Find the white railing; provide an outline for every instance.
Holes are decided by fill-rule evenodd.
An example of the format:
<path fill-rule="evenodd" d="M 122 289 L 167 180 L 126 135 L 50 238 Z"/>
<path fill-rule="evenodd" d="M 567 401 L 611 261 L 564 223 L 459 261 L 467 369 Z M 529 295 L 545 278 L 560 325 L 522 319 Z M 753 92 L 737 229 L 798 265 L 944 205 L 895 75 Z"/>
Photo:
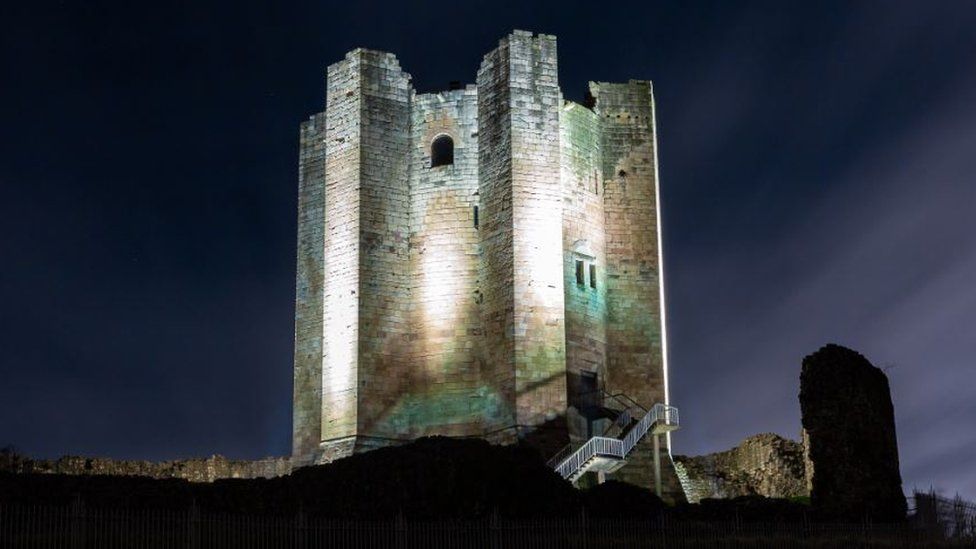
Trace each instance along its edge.
<path fill-rule="evenodd" d="M 623 457 L 623 442 L 619 439 L 604 437 L 592 437 L 581 447 L 558 465 L 555 469 L 563 478 L 568 478 L 578 471 L 591 459 L 597 456 L 619 457 Z"/>
<path fill-rule="evenodd" d="M 666 430 L 675 429 L 678 425 L 678 411 L 676 407 L 666 405 L 659 403 L 653 406 L 651 410 L 647 412 L 622 440 L 608 437 L 593 437 L 573 453 L 558 464 L 554 470 L 564 478 L 570 478 L 574 476 L 591 460 L 598 456 L 624 459 L 633 449 L 640 440 L 656 425 Z"/>

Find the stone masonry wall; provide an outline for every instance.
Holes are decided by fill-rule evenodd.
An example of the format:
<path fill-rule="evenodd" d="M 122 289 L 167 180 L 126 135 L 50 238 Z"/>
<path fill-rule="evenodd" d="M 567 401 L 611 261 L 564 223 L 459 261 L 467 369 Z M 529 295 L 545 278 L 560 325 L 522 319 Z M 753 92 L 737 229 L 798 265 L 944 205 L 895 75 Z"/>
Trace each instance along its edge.
<path fill-rule="evenodd" d="M 682 483 L 689 502 L 696 503 L 705 498 L 730 498 L 747 495 L 782 498 L 808 495 L 805 482 L 802 444 L 771 433 L 750 436 L 736 447 L 726 451 L 700 456 L 674 456 L 675 464 L 684 478 Z"/>
<path fill-rule="evenodd" d="M 325 179 L 324 247 L 325 267 L 323 274 L 324 297 L 323 316 L 323 350 L 321 384 L 321 438 L 326 452 L 329 445 L 344 445 L 344 439 L 355 436 L 357 428 L 357 376 L 359 323 L 358 319 L 359 267 L 359 210 L 361 113 L 361 67 L 364 50 L 358 49 L 350 53 L 341 61 L 329 67 L 327 76 L 326 145 L 327 167 Z"/>
<path fill-rule="evenodd" d="M 479 206 L 478 177 L 478 156 L 477 89 L 470 85 L 466 89 L 414 96 L 412 108 L 411 198 L 410 211 L 410 249 L 413 303 L 411 326 L 414 342 L 412 367 L 422 382 L 401 397 L 401 403 L 407 410 L 413 436 L 436 434 L 462 436 L 482 434 L 501 401 L 483 380 L 484 346 L 479 277 L 479 231 L 475 224 L 475 208 Z M 454 143 L 454 163 L 431 168 L 431 143 L 440 135 L 448 135 Z"/>
<path fill-rule="evenodd" d="M 88 458 L 73 456 L 67 456 L 54 460 L 25 460 L 12 472 L 19 473 L 81 475 L 141 476 L 159 479 L 176 478 L 183 479 L 193 482 L 212 482 L 219 479 L 236 478 L 269 478 L 291 474 L 292 465 L 288 457 L 267 458 L 256 460 L 231 460 L 218 455 L 207 458 L 199 458 L 156 462 L 136 460 L 117 460 L 105 458 Z"/>
<path fill-rule="evenodd" d="M 420 383 L 418 371 L 409 367 L 411 352 L 409 317 L 411 280 L 408 255 L 410 202 L 408 185 L 410 149 L 410 107 L 412 92 L 409 75 L 402 71 L 394 54 L 362 49 L 360 90 L 362 109 L 361 113 L 359 194 L 358 385 L 357 436 L 400 439 L 412 436 L 409 416 L 397 405 L 402 396 L 413 392 Z"/>
<path fill-rule="evenodd" d="M 514 438 L 515 407 L 514 292 L 514 259 L 511 252 L 513 233 L 513 204 L 511 188 L 512 172 L 511 105 L 508 81 L 510 52 L 507 40 L 502 40 L 499 47 L 485 56 L 477 75 L 479 134 L 479 183 L 480 223 L 479 236 L 481 255 L 482 316 L 485 333 L 485 363 L 484 380 L 492 392 L 500 395 L 503 405 L 491 423 L 492 430 L 510 429 L 507 435 Z"/>
<path fill-rule="evenodd" d="M 579 408 L 584 399 L 591 398 L 580 394 L 593 389 L 581 383 L 582 373 L 595 374 L 599 383 L 606 379 L 606 270 L 600 120 L 594 112 L 578 104 L 566 102 L 560 112 L 561 177 L 563 192 L 563 264 L 566 319 L 566 363 L 568 394 L 568 418 L 571 439 L 580 441 L 602 432 L 594 432 L 586 418 L 580 415 Z M 577 261 L 582 267 L 582 282 L 577 279 Z"/>
<path fill-rule="evenodd" d="M 594 110 L 601 121 L 607 267 L 607 390 L 612 393 L 625 393 L 649 409 L 653 404 L 667 401 L 661 290 L 657 189 L 657 161 L 654 104 L 650 82 L 633 80 L 625 84 L 591 83 L 589 92 L 595 100 Z M 628 463 L 617 475 L 621 480 L 648 487 L 653 485 L 653 453 L 651 436 L 638 445 Z M 663 469 L 665 483 L 670 492 L 681 493 L 672 468 Z M 667 438 L 663 436 L 662 453 L 666 454 Z M 661 462 L 670 466 L 670 459 L 664 454 Z"/>
<path fill-rule="evenodd" d="M 666 399 L 658 237 L 653 102 L 649 83 L 591 84 L 595 109 L 563 102 L 557 78 L 556 37 L 515 31 L 484 57 L 475 86 L 433 94 L 415 94 L 394 55 L 359 48 L 329 68 L 326 111 L 303 125 L 299 209 L 299 245 L 296 318 L 294 451 L 296 462 L 325 461 L 423 435 L 479 436 L 501 444 L 521 438 L 550 456 L 568 441 L 568 420 L 577 441 L 593 433 L 576 411 L 582 372 L 596 372 L 599 388 L 627 394 L 647 407 Z M 618 477 L 649 487 L 653 481 L 649 440 L 632 455 Z M 454 139 L 454 164 L 430 167 L 430 143 L 444 133 Z M 664 446 L 665 485 L 678 486 Z M 576 260 L 583 263 L 583 284 L 576 283 Z"/>
<path fill-rule="evenodd" d="M 657 175 L 652 93 L 649 82 L 632 81 L 628 84 L 591 83 L 591 94 L 596 98 L 595 111 L 602 123 L 604 196 L 608 290 L 608 387 L 611 392 L 623 391 L 646 407 L 665 400 L 664 352 L 661 311 L 659 247 L 657 224 Z"/>
<path fill-rule="evenodd" d="M 510 148 L 510 171 L 492 173 L 490 166 L 480 172 L 486 193 L 510 193 L 511 225 L 503 228 L 504 253 L 512 256 L 512 334 L 514 356 L 515 412 L 519 433 L 545 452 L 554 452 L 566 442 L 565 408 L 566 400 L 564 306 L 562 263 L 562 224 L 560 216 L 562 197 L 559 161 L 559 113 L 561 94 L 558 85 L 555 37 L 517 31 L 500 42 L 501 60 L 488 54 L 479 75 L 479 115 L 496 94 L 505 103 L 507 121 L 499 126 L 508 127 L 509 136 L 501 141 Z M 486 139 L 480 150 L 494 149 L 494 142 L 489 134 L 479 134 Z M 492 79 L 482 79 L 499 60 L 501 68 L 491 72 Z"/>
<path fill-rule="evenodd" d="M 566 413 L 565 314 L 562 265 L 562 222 L 560 216 L 553 214 L 561 211 L 562 191 L 560 178 L 559 115 L 562 100 L 558 82 L 556 37 L 515 32 L 510 36 L 512 56 L 510 60 L 512 115 L 512 174 L 515 287 L 516 418 L 521 434 L 547 454 L 553 453 L 566 443 Z"/>
<path fill-rule="evenodd" d="M 311 459 L 321 442 L 322 385 L 321 373 L 323 352 L 322 348 L 324 245 L 324 197 L 326 118 L 324 114 L 317 114 L 301 125 L 300 137 L 299 186 L 298 193 L 298 233 L 296 279 L 293 417 L 293 457 Z"/>

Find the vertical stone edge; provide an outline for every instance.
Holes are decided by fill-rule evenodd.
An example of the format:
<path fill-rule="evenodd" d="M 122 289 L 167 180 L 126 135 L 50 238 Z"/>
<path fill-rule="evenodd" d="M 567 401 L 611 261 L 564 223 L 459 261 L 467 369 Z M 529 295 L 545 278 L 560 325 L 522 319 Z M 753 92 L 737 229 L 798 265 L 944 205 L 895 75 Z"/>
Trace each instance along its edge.
<path fill-rule="evenodd" d="M 509 38 L 509 58 L 508 71 L 511 155 L 512 231 L 514 331 L 516 418 L 520 437 L 547 455 L 557 452 L 567 441 L 566 404 L 565 298 L 563 285 L 562 198 L 559 134 L 559 117 L 562 100 L 558 82 L 557 44 L 555 36 L 516 31 Z"/>
<path fill-rule="evenodd" d="M 509 38 L 503 38 L 496 49 L 485 55 L 477 75 L 478 125 L 478 164 L 480 215 L 479 241 L 481 252 L 481 263 L 479 269 L 483 298 L 482 319 L 485 335 L 485 366 L 482 376 L 490 391 L 500 396 L 498 414 L 485 424 L 485 435 L 495 442 L 512 442 L 515 434 L 515 357 L 513 340 L 514 310 L 512 240 L 512 195 L 511 191 L 512 165 L 510 96 L 508 83 L 509 73 Z"/>
<path fill-rule="evenodd" d="M 342 60 L 328 67 L 326 117 L 326 153 L 328 169 L 325 180 L 325 218 L 323 254 L 326 258 L 323 276 L 324 299 L 323 316 L 323 359 L 321 381 L 321 439 L 319 461 L 328 461 L 348 454 L 357 431 L 357 408 L 359 304 L 359 255 L 361 132 L 361 58 L 364 50 L 358 49 L 351 52 Z"/>
<path fill-rule="evenodd" d="M 298 189 L 298 226 L 296 272 L 293 409 L 293 442 L 292 455 L 298 464 L 312 463 L 321 437 L 320 411 L 321 407 L 322 327 L 324 253 L 324 181 L 326 170 L 325 139 L 325 113 L 318 113 L 301 124 Z"/>
<path fill-rule="evenodd" d="M 421 381 L 411 360 L 410 319 L 411 297 L 409 260 L 411 105 L 412 88 L 409 75 L 402 70 L 395 55 L 373 50 L 358 50 L 360 66 L 360 111 L 361 121 L 358 198 L 359 202 L 358 375 L 357 435 L 377 439 L 404 439 L 410 436 L 409 414 L 404 413 L 405 399 L 420 388 Z M 378 441 L 357 441 L 356 451 L 373 448 Z"/>
<path fill-rule="evenodd" d="M 656 100 L 652 84 L 649 80 L 648 84 L 650 100 L 653 155 L 655 204 L 658 265 L 659 319 L 660 324 L 661 358 L 663 381 L 664 403 L 670 406 L 669 369 L 670 365 L 668 351 L 667 324 L 666 273 L 664 258 L 663 229 L 663 213 L 660 182 L 658 133 L 656 111 Z M 674 502 L 688 501 L 672 454 L 671 432 L 667 432 L 665 436 L 664 456 L 661 456 L 665 477 L 664 481 L 667 496 Z"/>

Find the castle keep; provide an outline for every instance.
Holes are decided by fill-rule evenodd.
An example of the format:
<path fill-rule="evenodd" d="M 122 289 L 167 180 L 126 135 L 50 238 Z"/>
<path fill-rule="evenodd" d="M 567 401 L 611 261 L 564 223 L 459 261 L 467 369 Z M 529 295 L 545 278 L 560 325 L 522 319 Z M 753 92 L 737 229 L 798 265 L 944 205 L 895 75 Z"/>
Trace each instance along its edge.
<path fill-rule="evenodd" d="M 564 101 L 558 84 L 556 37 L 515 31 L 484 57 L 474 85 L 433 94 L 416 94 L 394 54 L 358 48 L 327 69 L 326 109 L 301 125 L 295 357 L 293 463 L 320 462 L 426 435 L 475 436 L 502 443 L 525 441 L 549 457 L 571 442 L 583 441 L 612 427 L 625 399 L 645 409 L 668 401 L 654 103 L 650 82 L 590 83 L 587 106 Z M 640 442 L 615 477 L 649 486 L 653 448 L 649 436 Z M 660 449 L 667 475 L 672 476 L 666 443 Z"/>

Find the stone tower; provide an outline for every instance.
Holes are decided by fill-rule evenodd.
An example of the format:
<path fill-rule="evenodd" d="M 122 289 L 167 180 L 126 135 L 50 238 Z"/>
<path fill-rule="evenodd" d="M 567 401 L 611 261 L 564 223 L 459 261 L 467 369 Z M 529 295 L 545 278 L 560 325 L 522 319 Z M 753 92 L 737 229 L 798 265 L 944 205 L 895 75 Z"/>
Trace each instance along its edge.
<path fill-rule="evenodd" d="M 836 344 L 829 344 L 803 359 L 800 380 L 800 399 L 807 479 L 812 504 L 821 514 L 837 519 L 897 522 L 905 519 L 907 507 L 900 473 L 895 418 L 888 379 L 884 372 L 859 353 Z"/>
<path fill-rule="evenodd" d="M 644 407 L 668 401 L 654 103 L 650 82 L 590 83 L 588 107 L 563 100 L 557 79 L 556 37 L 515 30 L 484 58 L 474 85 L 433 94 L 417 94 L 393 54 L 358 48 L 328 68 L 325 112 L 314 115 L 301 126 L 295 358 L 293 458 L 297 464 L 320 462 L 426 435 L 477 436 L 501 443 L 527 442 L 547 456 L 606 427 L 602 413 L 619 394 Z M 649 486 L 652 449 L 645 440 L 615 476 Z M 669 487 L 676 483 L 668 454 L 665 465 Z"/>

